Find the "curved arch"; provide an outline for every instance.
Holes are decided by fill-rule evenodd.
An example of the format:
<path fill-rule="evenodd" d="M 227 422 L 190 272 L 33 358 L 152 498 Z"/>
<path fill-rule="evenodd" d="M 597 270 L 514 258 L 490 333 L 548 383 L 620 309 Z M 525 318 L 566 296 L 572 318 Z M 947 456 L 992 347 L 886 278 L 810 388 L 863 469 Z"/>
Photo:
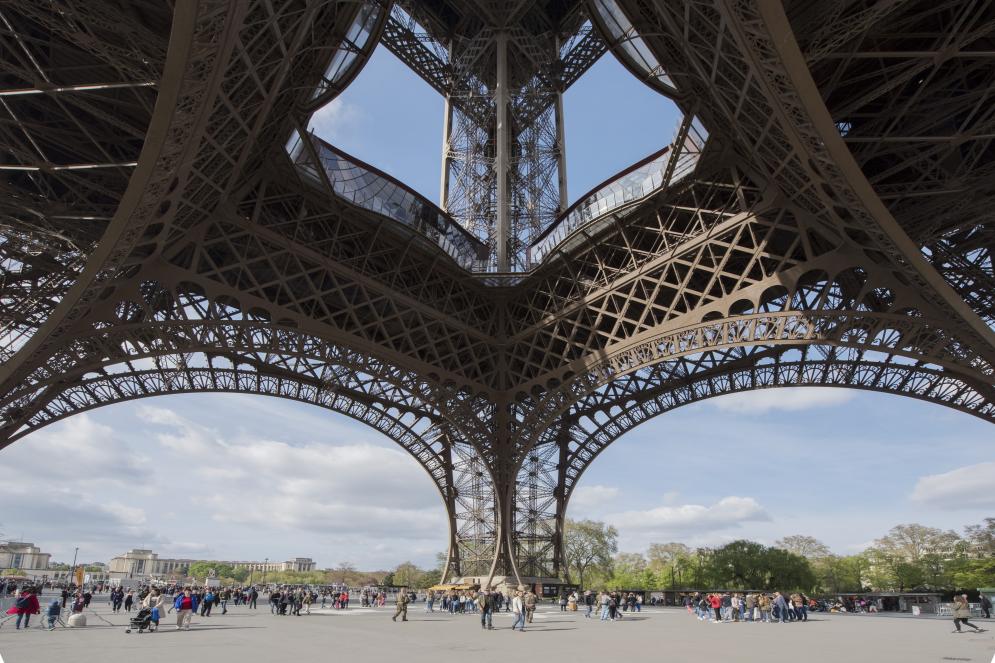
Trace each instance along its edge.
<path fill-rule="evenodd" d="M 163 395 L 193 393 L 235 393 L 264 395 L 310 404 L 344 415 L 369 426 L 389 438 L 413 457 L 432 479 L 446 507 L 449 529 L 449 543 L 443 582 L 448 574 L 461 575 L 467 573 L 485 575 L 494 557 L 497 527 L 493 520 L 493 483 L 487 467 L 473 445 L 454 438 L 449 427 L 428 413 L 407 409 L 394 403 L 335 386 L 318 384 L 293 374 L 277 375 L 261 372 L 212 367 L 193 368 L 183 365 L 110 374 L 98 374 L 68 386 L 46 402 L 45 407 L 5 442 L 3 447 L 46 426 L 79 413 L 118 403 Z"/>
<path fill-rule="evenodd" d="M 949 407 L 995 423 L 995 391 L 990 386 L 985 392 L 975 385 L 935 368 L 884 361 L 871 361 L 831 355 L 809 359 L 804 355 L 799 360 L 781 361 L 784 349 L 764 349 L 749 358 L 749 364 L 696 371 L 677 362 L 668 368 L 669 380 L 656 376 L 625 376 L 612 389 L 593 394 L 573 408 L 569 414 L 570 428 L 564 484 L 567 500 L 581 474 L 607 446 L 638 425 L 678 407 L 721 395 L 768 388 L 817 386 L 842 387 L 902 395 Z M 655 389 L 647 389 L 642 386 L 653 381 L 659 382 Z"/>
<path fill-rule="evenodd" d="M 530 401 L 531 409 L 525 417 L 524 449 L 573 407 L 603 387 L 633 374 L 686 357 L 703 364 L 703 354 L 716 364 L 743 360 L 736 354 L 748 348 L 763 347 L 786 350 L 827 347 L 855 354 L 855 361 L 901 361 L 921 364 L 979 385 L 988 385 L 992 382 L 993 367 L 972 348 L 944 334 L 941 326 L 918 316 L 863 311 L 831 310 L 810 311 L 789 309 L 711 320 L 636 340 L 600 357 L 594 365 L 585 367 L 577 361 L 578 374 L 560 384 L 553 384 L 548 392 Z"/>

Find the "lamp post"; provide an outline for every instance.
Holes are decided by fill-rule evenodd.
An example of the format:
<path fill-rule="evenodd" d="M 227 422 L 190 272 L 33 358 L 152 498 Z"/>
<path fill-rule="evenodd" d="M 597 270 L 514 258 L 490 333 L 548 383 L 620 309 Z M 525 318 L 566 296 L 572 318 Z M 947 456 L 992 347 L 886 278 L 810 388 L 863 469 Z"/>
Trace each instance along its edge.
<path fill-rule="evenodd" d="M 70 577 L 75 578 L 76 563 L 78 554 L 79 547 L 74 547 L 74 556 L 73 561 L 70 572 Z"/>
<path fill-rule="evenodd" d="M 262 581 L 265 586 L 265 581 L 268 564 L 268 557 L 266 557 L 264 561 L 263 576 Z"/>

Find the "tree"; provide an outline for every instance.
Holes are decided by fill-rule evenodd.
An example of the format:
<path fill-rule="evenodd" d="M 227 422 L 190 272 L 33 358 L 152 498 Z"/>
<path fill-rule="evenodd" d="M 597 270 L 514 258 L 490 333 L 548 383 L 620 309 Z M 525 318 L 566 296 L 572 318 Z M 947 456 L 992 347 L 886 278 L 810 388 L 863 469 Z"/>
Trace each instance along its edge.
<path fill-rule="evenodd" d="M 822 559 L 830 556 L 831 552 L 826 545 L 814 537 L 802 535 L 791 535 L 783 538 L 775 542 L 774 547 L 779 548 L 806 558 L 810 560 Z"/>
<path fill-rule="evenodd" d="M 613 561 L 611 581 L 614 587 L 622 589 L 631 589 L 635 588 L 646 589 L 655 584 L 653 574 L 648 567 L 646 558 L 640 553 L 623 553 L 616 554 Z"/>
<path fill-rule="evenodd" d="M 420 588 L 424 583 L 425 572 L 410 562 L 401 562 L 393 572 L 394 585 L 398 587 L 407 587 Z"/>
<path fill-rule="evenodd" d="M 966 538 L 972 553 L 985 557 L 991 557 L 995 556 L 995 518 L 985 518 L 982 524 L 967 526 L 965 529 Z M 967 585 L 959 585 L 963 587 Z"/>
<path fill-rule="evenodd" d="M 954 588 L 970 589 L 995 586 L 995 557 L 983 557 L 985 558 L 959 560 L 952 572 L 952 584 Z"/>
<path fill-rule="evenodd" d="M 688 558 L 691 554 L 691 549 L 686 545 L 681 543 L 672 542 L 668 543 L 654 543 L 649 546 L 647 553 L 649 567 L 658 573 L 681 558 Z"/>
<path fill-rule="evenodd" d="M 657 586 L 670 588 L 685 587 L 694 568 L 696 555 L 687 545 L 675 542 L 655 543 L 650 545 L 647 552 L 648 567 L 654 574 Z"/>
<path fill-rule="evenodd" d="M 863 592 L 862 576 L 867 566 L 867 560 L 863 555 L 841 556 L 831 555 L 812 562 L 819 583 L 823 589 L 833 594 L 837 594 L 841 592 Z"/>
<path fill-rule="evenodd" d="M 898 525 L 892 528 L 886 536 L 876 540 L 874 547 L 886 555 L 899 558 L 908 563 L 918 564 L 926 554 L 949 555 L 953 553 L 957 545 L 962 540 L 956 533 L 950 530 L 946 531 L 913 523 Z"/>
<path fill-rule="evenodd" d="M 746 589 L 786 590 L 795 589 L 810 591 L 816 584 L 815 576 L 808 561 L 804 557 L 779 548 L 768 548 L 758 543 L 739 539 L 712 551 L 707 563 L 708 574 L 712 584 L 729 588 Z"/>
<path fill-rule="evenodd" d="M 599 568 L 606 572 L 611 568 L 612 556 L 618 549 L 617 539 L 618 535 L 616 528 L 597 521 L 587 520 L 575 521 L 567 519 L 565 523 L 563 536 L 568 580 L 571 571 L 576 571 L 579 586 L 584 589 L 584 576 L 590 569 Z"/>
<path fill-rule="evenodd" d="M 331 580 L 335 583 L 347 583 L 350 577 L 351 576 L 356 573 L 356 568 L 351 562 L 340 562 L 336 568 L 330 573 Z"/>
<path fill-rule="evenodd" d="M 215 561 L 207 560 L 201 560 L 190 564 L 187 574 L 196 580 L 201 582 L 209 576 L 212 568 L 218 578 L 225 578 L 232 577 L 234 573 L 234 569 L 231 565 Z"/>

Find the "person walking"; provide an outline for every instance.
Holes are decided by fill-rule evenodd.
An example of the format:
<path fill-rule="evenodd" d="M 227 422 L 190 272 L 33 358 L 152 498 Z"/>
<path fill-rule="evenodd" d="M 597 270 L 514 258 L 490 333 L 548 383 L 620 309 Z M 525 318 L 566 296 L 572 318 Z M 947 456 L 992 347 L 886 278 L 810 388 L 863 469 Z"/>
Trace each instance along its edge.
<path fill-rule="evenodd" d="M 32 587 L 24 587 L 15 600 L 13 605 L 6 613 L 12 615 L 17 614 L 16 625 L 16 629 L 20 629 L 23 621 L 24 629 L 28 628 L 31 615 L 40 613 L 40 605 L 34 590 Z"/>
<path fill-rule="evenodd" d="M 184 629 L 189 631 L 192 618 L 192 614 L 196 612 L 199 602 L 198 598 L 192 591 L 190 587 L 185 587 L 182 593 L 176 596 L 173 607 L 177 614 L 176 625 L 176 630 Z"/>
<path fill-rule="evenodd" d="M 593 593 L 589 590 L 585 590 L 583 597 L 584 603 L 586 607 L 585 618 L 591 618 L 594 604 L 594 597 Z"/>
<path fill-rule="evenodd" d="M 201 610 L 200 615 L 204 617 L 211 617 L 211 612 L 216 596 L 211 588 L 207 588 L 204 594 L 201 603 Z"/>
<path fill-rule="evenodd" d="M 991 600 L 986 595 L 982 594 L 980 597 L 980 605 L 984 618 L 989 619 L 991 618 L 991 614 L 992 604 Z"/>
<path fill-rule="evenodd" d="M 530 589 L 524 594 L 523 603 L 526 614 L 526 623 L 532 623 L 538 600 L 537 595 Z"/>
<path fill-rule="evenodd" d="M 525 620 L 526 616 L 525 611 L 525 607 L 522 598 L 522 591 L 516 591 L 511 603 L 514 620 L 512 627 L 513 632 L 519 625 L 521 632 L 525 632 Z"/>
<path fill-rule="evenodd" d="M 398 616 L 402 616 L 402 622 L 407 622 L 407 610 L 409 599 L 408 593 L 406 587 L 401 587 L 396 599 L 396 609 L 391 621 L 396 621 Z"/>
<path fill-rule="evenodd" d="M 773 603 L 775 614 L 775 618 L 780 623 L 787 623 L 790 619 L 788 616 L 788 606 L 785 597 L 779 592 L 775 592 Z"/>
<path fill-rule="evenodd" d="M 160 592 L 158 588 L 153 588 L 142 602 L 143 606 L 149 608 L 151 612 L 150 617 L 150 633 L 158 630 L 159 625 L 162 614 L 165 607 L 165 598 Z"/>
<path fill-rule="evenodd" d="M 248 593 L 249 603 L 248 607 L 251 609 L 257 609 L 258 590 L 253 586 Z"/>
<path fill-rule="evenodd" d="M 494 597 L 488 586 L 477 595 L 477 604 L 481 617 L 481 629 L 493 630 L 492 617 L 494 606 Z"/>
<path fill-rule="evenodd" d="M 969 626 L 977 633 L 986 631 L 968 621 L 971 616 L 971 612 L 966 593 L 955 597 L 954 596 L 953 618 L 955 629 L 954 633 L 961 633 L 961 625 Z"/>
<path fill-rule="evenodd" d="M 126 612 L 130 612 L 132 608 L 134 602 L 134 598 L 133 591 L 129 590 L 124 600 L 124 606 Z M 86 597 L 84 593 L 84 606 L 85 604 Z"/>

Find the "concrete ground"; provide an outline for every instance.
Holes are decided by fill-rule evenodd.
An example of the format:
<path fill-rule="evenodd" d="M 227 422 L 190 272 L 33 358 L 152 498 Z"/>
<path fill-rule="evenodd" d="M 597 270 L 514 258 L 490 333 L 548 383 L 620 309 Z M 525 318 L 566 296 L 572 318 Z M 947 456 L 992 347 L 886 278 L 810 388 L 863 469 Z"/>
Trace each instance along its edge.
<path fill-rule="evenodd" d="M 867 615 L 813 615 L 808 622 L 781 625 L 703 623 L 679 609 L 648 609 L 613 623 L 584 618 L 583 613 L 560 613 L 557 607 L 542 606 L 525 633 L 512 632 L 510 612 L 494 616 L 495 631 L 481 632 L 478 615 L 425 614 L 423 604 L 413 604 L 407 623 L 392 623 L 393 606 L 379 609 L 313 610 L 311 616 L 272 616 L 267 604 L 260 603 L 258 611 L 236 606 L 226 614 L 194 619 L 192 631 L 175 631 L 175 613 L 167 616 L 160 633 L 126 634 L 127 613 L 112 614 L 103 597 L 98 597 L 87 613 L 89 626 L 84 629 L 57 628 L 53 633 L 36 627 L 17 632 L 11 619 L 0 626 L 0 657 L 4 663 L 67 661 L 86 663 L 209 661 L 213 663 L 328 659 L 418 663 L 442 660 L 439 656 L 454 652 L 460 659 L 484 662 L 504 660 L 582 660 L 609 653 L 614 660 L 723 661 L 802 661 L 809 663 L 852 661 L 875 663 L 924 663 L 962 661 L 990 663 L 995 653 L 995 622 L 979 619 L 981 627 L 993 629 L 983 634 L 952 634 L 952 621 L 935 619 L 899 619 Z"/>

